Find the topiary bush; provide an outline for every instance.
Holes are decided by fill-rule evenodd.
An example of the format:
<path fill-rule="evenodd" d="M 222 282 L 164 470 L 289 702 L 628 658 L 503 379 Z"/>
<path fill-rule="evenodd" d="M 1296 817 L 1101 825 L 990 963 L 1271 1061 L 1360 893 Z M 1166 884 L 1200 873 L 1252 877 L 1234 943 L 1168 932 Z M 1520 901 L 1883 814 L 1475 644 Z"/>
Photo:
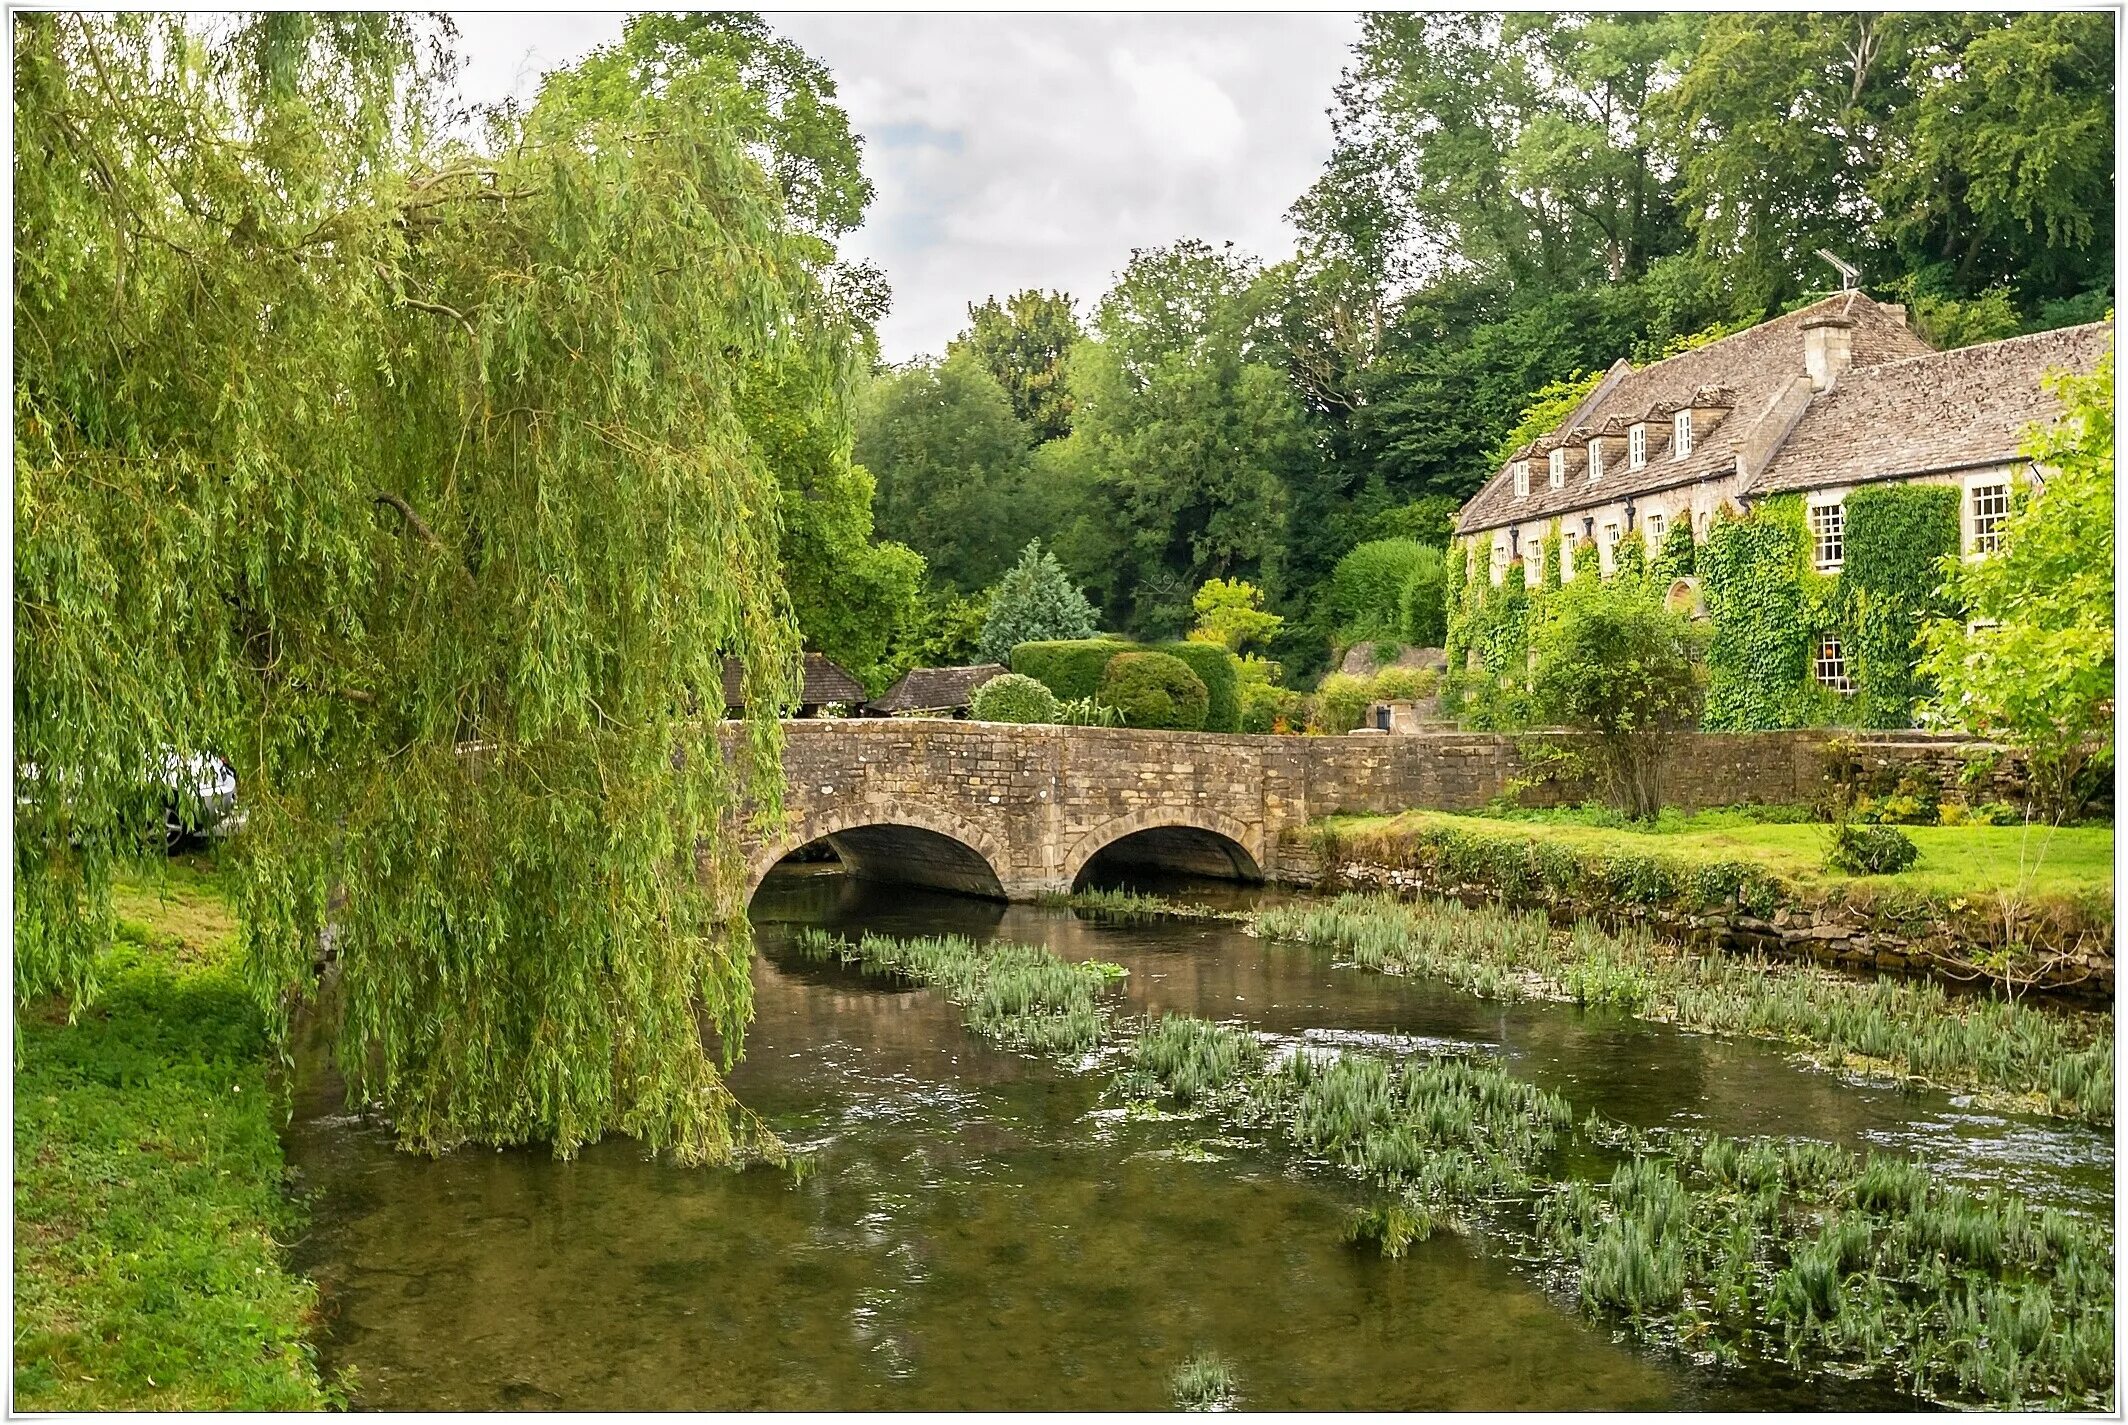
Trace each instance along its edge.
<path fill-rule="evenodd" d="M 1442 551 L 1406 538 L 1369 541 L 1353 548 L 1336 563 L 1328 582 L 1327 599 L 1336 639 L 1348 645 L 1383 638 L 1396 638 L 1403 633 L 1403 595 L 1406 587 L 1416 579 L 1443 585 L 1446 573 Z"/>
<path fill-rule="evenodd" d="M 1217 644 L 1194 642 L 1148 645 L 1113 639 L 1092 639 L 1024 643 L 1011 650 L 1011 670 L 1038 680 L 1064 701 L 1098 695 L 1109 661 L 1122 652 L 1158 652 L 1177 658 L 1193 671 L 1206 688 L 1209 704 L 1204 730 L 1228 732 L 1240 731 L 1241 717 L 1238 661 L 1232 653 Z"/>
<path fill-rule="evenodd" d="M 1119 711 L 1128 727 L 1197 731 L 1205 728 L 1210 699 L 1204 681 L 1180 658 L 1168 652 L 1141 651 L 1115 654 L 1104 671 L 1099 697 L 1101 702 Z"/>
<path fill-rule="evenodd" d="M 1834 827 L 1831 843 L 1825 857 L 1825 865 L 1829 870 L 1854 875 L 1878 875 L 1895 874 L 1909 868 L 1918 858 L 1918 849 L 1911 839 L 1892 826 L 1843 823 Z"/>
<path fill-rule="evenodd" d="M 971 718 L 979 721 L 1026 724 L 1053 723 L 1059 719 L 1059 702 L 1055 695 L 1039 681 L 1023 675 L 1008 672 L 992 678 L 978 687 L 971 696 L 969 712 Z"/>

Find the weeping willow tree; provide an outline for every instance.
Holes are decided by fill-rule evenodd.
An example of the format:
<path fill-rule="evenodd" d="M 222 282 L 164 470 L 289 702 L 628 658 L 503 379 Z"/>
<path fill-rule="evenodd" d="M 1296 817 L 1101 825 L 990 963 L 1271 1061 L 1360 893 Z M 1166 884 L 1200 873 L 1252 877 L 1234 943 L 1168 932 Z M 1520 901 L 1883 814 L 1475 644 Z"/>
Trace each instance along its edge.
<path fill-rule="evenodd" d="M 656 92 L 613 93 L 598 107 L 499 115 L 478 145 L 437 135 L 449 32 L 389 15 L 199 18 L 15 16 L 16 993 L 91 996 L 114 871 L 160 847 L 141 789 L 167 751 L 218 750 L 237 768 L 245 820 L 231 859 L 246 954 L 262 999 L 283 1013 L 337 966 L 338 1046 L 353 1096 L 386 1109 L 409 1147 L 548 1141 L 564 1152 L 615 1128 L 695 1162 L 776 1150 L 722 1083 L 750 1012 L 740 814 L 779 815 L 780 742 L 771 710 L 795 688 L 797 641 L 777 570 L 777 476 L 744 419 L 770 378 L 837 410 L 848 382 L 853 330 L 824 281 L 819 243 L 791 219 L 725 72 L 674 73 Z M 750 719 L 728 739 L 714 723 L 724 658 L 741 659 Z"/>

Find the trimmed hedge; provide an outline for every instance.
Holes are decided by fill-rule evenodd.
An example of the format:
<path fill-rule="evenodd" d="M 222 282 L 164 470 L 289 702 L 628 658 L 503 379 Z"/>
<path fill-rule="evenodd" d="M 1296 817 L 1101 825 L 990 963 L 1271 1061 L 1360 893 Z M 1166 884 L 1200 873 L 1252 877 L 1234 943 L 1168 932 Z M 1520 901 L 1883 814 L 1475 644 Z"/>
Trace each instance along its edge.
<path fill-rule="evenodd" d="M 1205 686 L 1209 703 L 1203 729 L 1215 732 L 1237 732 L 1241 725 L 1239 683 L 1235 656 L 1219 645 L 1194 642 L 1142 644 L 1113 639 L 1034 641 L 1013 648 L 1009 662 L 1012 670 L 1041 682 L 1063 702 L 1098 695 L 1108 662 L 1119 654 L 1155 652 L 1175 657 L 1185 663 Z"/>
<path fill-rule="evenodd" d="M 1129 727 L 1193 731 L 1204 729 L 1209 699 L 1203 681 L 1179 658 L 1160 650 L 1117 654 L 1107 665 L 1101 687 L 1100 701 L 1116 709 Z"/>

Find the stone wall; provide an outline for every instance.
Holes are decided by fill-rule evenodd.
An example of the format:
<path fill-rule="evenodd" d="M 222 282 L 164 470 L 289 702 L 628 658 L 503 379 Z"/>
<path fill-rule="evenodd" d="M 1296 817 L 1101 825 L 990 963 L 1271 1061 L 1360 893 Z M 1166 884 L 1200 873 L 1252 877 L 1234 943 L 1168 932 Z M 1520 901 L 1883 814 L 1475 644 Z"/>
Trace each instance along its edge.
<path fill-rule="evenodd" d="M 1585 781 L 1559 772 L 1553 749 L 1571 749 L 1577 740 L 1568 734 L 1502 735 L 1463 732 L 1302 738 L 903 719 L 801 720 L 786 725 L 786 824 L 753 836 L 749 858 L 754 881 L 796 847 L 827 837 L 863 873 L 1020 899 L 1070 887 L 1091 858 L 1128 836 L 1175 827 L 1191 834 L 1141 840 L 1128 849 L 1189 855 L 1197 864 L 1228 863 L 1241 873 L 1275 878 L 1287 870 L 1283 834 L 1326 815 L 1388 813 L 1413 808 L 1473 810 L 1513 788 L 1530 805 L 1570 803 L 1593 795 Z M 1808 802 L 1824 786 L 1823 732 L 1681 736 L 1665 770 L 1665 800 L 1689 808 L 1750 802 Z M 1880 761 L 1958 759 L 1967 744 L 1918 734 L 1849 736 Z M 872 827 L 912 829 L 929 837 L 864 831 Z"/>

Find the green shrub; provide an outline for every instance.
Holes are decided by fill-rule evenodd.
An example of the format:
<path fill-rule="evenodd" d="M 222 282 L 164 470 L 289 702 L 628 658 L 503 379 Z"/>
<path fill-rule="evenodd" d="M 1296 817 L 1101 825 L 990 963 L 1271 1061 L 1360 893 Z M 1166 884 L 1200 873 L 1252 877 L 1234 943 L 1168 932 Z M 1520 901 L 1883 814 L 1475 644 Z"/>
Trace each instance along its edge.
<path fill-rule="evenodd" d="M 1430 648 L 1442 647 L 1446 634 L 1447 608 L 1446 599 L 1447 567 L 1445 558 L 1417 562 L 1413 567 L 1402 588 L 1399 598 L 1399 627 L 1401 636 L 1408 645 Z"/>
<path fill-rule="evenodd" d="M 1423 699 L 1433 695 L 1439 686 L 1439 673 L 1429 668 L 1389 667 L 1377 672 L 1371 680 L 1371 693 L 1373 701 L 1398 701 Z"/>
<path fill-rule="evenodd" d="M 1666 585 L 1674 579 L 1694 575 L 1696 567 L 1696 547 L 1690 511 L 1680 511 L 1666 532 L 1657 554 L 1650 567 L 1651 573 Z"/>
<path fill-rule="evenodd" d="M 1409 539 L 1386 539 L 1359 544 L 1338 561 L 1328 581 L 1328 603 L 1334 633 L 1340 642 L 1351 644 L 1402 636 L 1405 588 L 1415 580 L 1431 581 L 1436 588 L 1445 588 L 1446 565 L 1441 551 Z"/>
<path fill-rule="evenodd" d="M 1090 697 L 1098 692 L 1107 663 L 1119 652 L 1135 649 L 1139 646 L 1115 639 L 1081 639 L 1022 643 L 1011 650 L 1010 670 L 1041 682 L 1061 701 Z"/>
<path fill-rule="evenodd" d="M 1039 541 L 1030 541 L 1017 564 L 1004 575 L 990 593 L 988 609 L 979 642 L 982 656 L 991 661 L 1005 661 L 1013 648 L 1022 642 L 1090 637 L 1096 627 L 1094 610 L 1054 557 L 1041 549 Z"/>
<path fill-rule="evenodd" d="M 992 678 L 977 688 L 971 697 L 970 716 L 978 721 L 1025 724 L 1052 723 L 1058 721 L 1059 701 L 1043 683 L 1023 675 L 1009 672 Z"/>
<path fill-rule="evenodd" d="M 1207 712 L 1202 725 L 1204 730 L 1215 732 L 1234 732 L 1240 730 L 1239 681 L 1236 656 L 1217 644 L 1186 642 L 1154 645 L 1142 650 L 1170 655 L 1186 664 L 1205 687 L 1208 700 Z"/>
<path fill-rule="evenodd" d="M 1249 683 L 1242 687 L 1240 730 L 1248 733 L 1267 734 L 1296 730 L 1305 718 L 1306 697 L 1294 690 L 1276 687 L 1265 683 Z"/>
<path fill-rule="evenodd" d="M 1876 875 L 1895 874 L 1911 866 L 1920 853 L 1912 840 L 1891 826 L 1842 824 L 1834 827 L 1832 841 L 1825 858 L 1827 869 L 1853 875 Z"/>
<path fill-rule="evenodd" d="M 1852 628 L 1847 644 L 1857 691 L 1857 721 L 1867 727 L 1904 728 L 1912 725 L 1914 705 L 1933 691 L 1916 673 L 1915 635 L 1921 620 L 1950 612 L 1936 597 L 1940 557 L 1958 552 L 1960 540 L 1960 492 L 1954 487 L 1879 485 L 1855 490 L 1845 498 L 1843 566 L 1839 582 L 1847 597 Z"/>
<path fill-rule="evenodd" d="M 1217 732 L 1237 732 L 1242 727 L 1237 658 L 1220 645 L 1197 642 L 1148 645 L 1113 639 L 1089 639 L 1024 643 L 1012 649 L 1011 670 L 1036 679 L 1064 702 L 1099 694 L 1108 662 L 1121 652 L 1158 652 L 1177 658 L 1190 668 L 1205 686 L 1210 704 L 1203 728 Z"/>
<path fill-rule="evenodd" d="M 1333 734 L 1347 733 L 1359 725 L 1367 707 L 1373 701 L 1372 680 L 1336 671 L 1328 675 L 1319 684 L 1313 699 L 1308 727 L 1311 732 Z"/>
<path fill-rule="evenodd" d="M 1182 659 L 1168 652 L 1145 651 L 1117 653 L 1110 661 L 1104 673 L 1100 693 L 1101 702 L 1116 709 L 1129 727 L 1199 731 L 1205 727 L 1209 701 L 1205 683 Z"/>

